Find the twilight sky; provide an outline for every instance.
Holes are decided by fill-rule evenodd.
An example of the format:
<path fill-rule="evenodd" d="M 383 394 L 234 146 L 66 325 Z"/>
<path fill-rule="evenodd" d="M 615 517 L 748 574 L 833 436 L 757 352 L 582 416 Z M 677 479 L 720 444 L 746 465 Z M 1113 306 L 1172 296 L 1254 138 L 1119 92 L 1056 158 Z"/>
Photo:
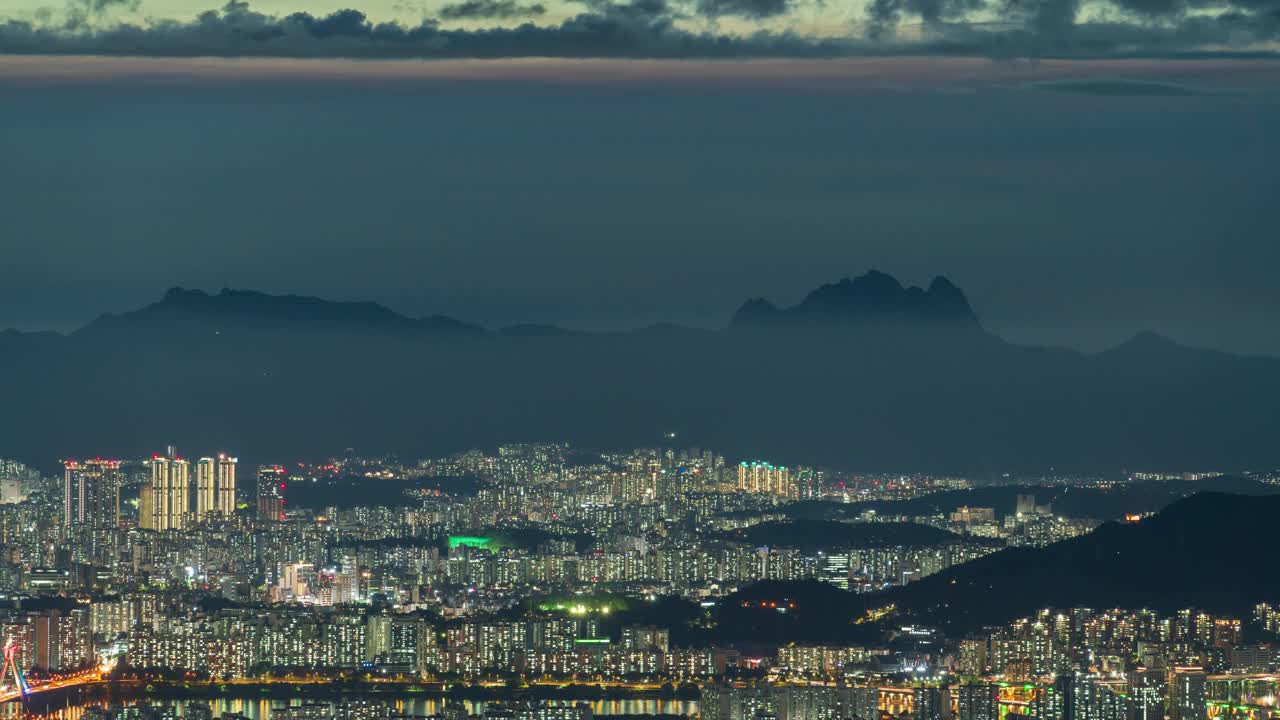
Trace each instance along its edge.
<path fill-rule="evenodd" d="M 1274 55 L 1280 44 L 1280 0 L 0 0 L 0 53 L 152 56 L 341 57 L 786 57 L 914 54 L 995 57 L 1176 57 L 1189 55 Z"/>
<path fill-rule="evenodd" d="M 97 58 L 0 55 L 4 171 L 0 173 L 0 327 L 70 329 L 105 311 L 121 311 L 156 299 L 167 286 L 232 287 L 381 301 L 410 315 L 441 312 L 490 325 L 544 321 L 585 328 L 624 328 L 664 320 L 719 327 L 742 299 L 761 295 L 788 304 L 818 284 L 876 267 L 914 284 L 944 273 L 964 289 L 989 328 L 1012 340 L 1098 349 L 1147 328 L 1191 344 L 1280 356 L 1280 247 L 1275 175 L 1280 143 L 1280 61 L 1260 58 L 996 61 L 986 59 L 864 57 L 818 60 L 435 60 Z M 94 38 L 71 30 L 49 38 Z"/>

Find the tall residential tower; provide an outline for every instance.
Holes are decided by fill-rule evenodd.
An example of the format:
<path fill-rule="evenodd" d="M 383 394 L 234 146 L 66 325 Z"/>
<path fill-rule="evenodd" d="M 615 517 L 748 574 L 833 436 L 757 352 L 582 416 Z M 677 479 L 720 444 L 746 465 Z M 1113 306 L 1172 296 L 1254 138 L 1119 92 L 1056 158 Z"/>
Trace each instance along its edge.
<path fill-rule="evenodd" d="M 179 457 L 166 457 L 156 456 L 148 463 L 151 471 L 149 512 L 140 517 L 140 526 L 144 528 L 159 531 L 187 529 L 192 525 L 192 517 L 190 512 L 191 498 L 191 491 L 188 462 Z"/>
<path fill-rule="evenodd" d="M 235 512 L 235 484 L 237 459 L 220 453 L 216 458 L 212 457 L 204 457 L 197 462 L 196 471 L 195 504 L 195 520 L 199 522 L 230 517 Z"/>
<path fill-rule="evenodd" d="M 69 460 L 65 462 L 63 522 L 64 532 L 74 526 L 83 526 L 94 529 L 111 529 L 119 527 L 120 511 L 119 501 L 120 485 L 120 462 L 113 460 L 94 459 L 85 461 Z"/>
<path fill-rule="evenodd" d="M 258 520 L 281 521 L 284 513 L 285 471 L 283 467 L 277 465 L 259 466 L 257 478 L 257 501 L 256 508 Z"/>

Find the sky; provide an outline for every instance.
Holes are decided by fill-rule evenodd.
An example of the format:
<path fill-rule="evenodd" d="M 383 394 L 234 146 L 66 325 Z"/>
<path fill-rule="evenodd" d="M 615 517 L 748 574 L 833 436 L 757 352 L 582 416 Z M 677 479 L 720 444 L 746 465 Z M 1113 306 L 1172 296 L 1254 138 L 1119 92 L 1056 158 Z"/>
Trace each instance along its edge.
<path fill-rule="evenodd" d="M 487 58 L 504 57 L 833 57 L 912 54 L 1012 58 L 1077 57 L 1273 56 L 1280 45 L 1280 0 L 0 0 L 0 53 L 37 55 L 58 54 L 205 57 Z"/>
<path fill-rule="evenodd" d="M 90 57 L 36 53 L 0 57 L 0 153 L 0 328 L 71 330 L 100 314 L 154 302 L 167 287 L 240 288 L 379 301 L 409 315 L 442 313 L 491 326 L 538 321 L 594 330 L 628 328 L 664 321 L 719 328 L 747 297 L 793 303 L 819 284 L 878 268 L 916 285 L 943 274 L 965 290 L 986 327 L 1013 341 L 1099 350 L 1147 329 L 1193 345 L 1280 356 L 1280 242 L 1274 176 L 1280 148 L 1280 64 L 1267 57 L 994 60 L 989 58 L 860 56 L 817 59 L 575 58 L 406 60 L 267 58 Z"/>

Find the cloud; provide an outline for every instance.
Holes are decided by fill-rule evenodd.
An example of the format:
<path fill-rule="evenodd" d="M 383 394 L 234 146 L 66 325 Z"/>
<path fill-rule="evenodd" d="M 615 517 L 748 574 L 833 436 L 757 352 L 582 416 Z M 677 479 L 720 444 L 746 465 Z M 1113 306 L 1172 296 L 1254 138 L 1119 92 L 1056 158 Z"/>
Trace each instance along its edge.
<path fill-rule="evenodd" d="M 540 3 L 522 5 L 514 0 L 466 0 L 460 3 L 445 5 L 440 11 L 441 17 L 445 19 L 508 19 L 518 17 L 526 17 L 539 16 L 546 13 L 546 7 Z"/>
<path fill-rule="evenodd" d="M 40 25 L 24 20 L 0 21 L 0 44 L 9 54 L 62 54 L 197 57 L 489 58 L 502 57 L 652 57 L 658 58 L 827 57 L 849 54 L 845 41 L 812 39 L 786 34 L 762 33 L 745 38 L 682 30 L 674 26 L 675 15 L 663 0 L 634 0 L 625 3 L 591 2 L 589 10 L 557 25 L 522 24 L 518 27 L 465 30 L 441 28 L 433 18 L 416 25 L 371 21 L 360 11 L 348 9 L 321 16 L 301 12 L 282 17 L 258 12 L 241 0 L 232 0 L 220 9 L 203 12 L 190 22 L 158 21 L 148 25 L 122 23 L 99 29 Z"/>
<path fill-rule="evenodd" d="M 1032 89 L 1055 92 L 1104 96 L 1188 96 L 1208 94 L 1207 92 L 1197 88 L 1176 83 L 1119 79 L 1090 79 L 1088 80 L 1067 80 L 1033 83 L 1027 86 Z"/>
<path fill-rule="evenodd" d="M 789 9 L 788 0 L 698 0 L 697 5 L 698 12 L 709 17 L 734 16 L 757 19 L 779 16 L 785 14 Z"/>
<path fill-rule="evenodd" d="M 587 10 L 558 24 L 523 23 L 517 26 L 450 30 L 431 17 L 415 25 L 373 21 L 354 8 L 319 16 L 304 12 L 281 16 L 255 11 L 245 0 L 232 0 L 220 9 L 203 12 L 191 21 L 161 20 L 103 25 L 84 21 L 60 23 L 25 20 L 0 20 L 0 48 L 11 54 L 123 55 L 165 57 L 497 58 L 514 57 L 708 58 L 786 57 L 801 58 L 906 55 L 976 56 L 997 58 L 1042 57 L 1086 58 L 1183 56 L 1192 53 L 1253 50 L 1280 37 L 1280 0 L 1166 0 L 1198 4 L 1195 14 L 1171 10 L 1159 21 L 1141 18 L 1080 22 L 1083 1 L 1112 9 L 1101 17 L 1136 15 L 1119 3 L 1149 3 L 1154 13 L 1160 0 L 871 0 L 866 34 L 822 38 L 762 29 L 746 35 L 703 31 L 690 13 L 762 19 L 786 13 L 789 0 L 582 0 Z M 453 17 L 497 17 L 522 7 L 532 15 L 542 5 L 519 5 L 517 0 L 466 0 L 451 6 Z M 920 22 L 920 38 L 899 39 L 896 26 L 905 21 Z M 76 0 L 84 7 L 105 7 L 133 0 Z"/>
<path fill-rule="evenodd" d="M 63 28 L 70 31 L 88 28 L 110 10 L 120 8 L 130 12 L 136 11 L 140 5 L 140 0 L 69 0 L 66 5 L 64 17 L 62 24 Z M 49 20 L 53 17 L 51 8 L 44 8 L 44 17 Z"/>
<path fill-rule="evenodd" d="M 1208 51 L 1255 50 L 1274 55 L 1273 42 L 1280 37 L 1280 0 L 990 0 L 872 0 L 867 7 L 868 37 L 883 40 L 894 37 L 899 22 L 919 22 L 933 46 L 943 52 L 969 53 L 981 48 L 987 55 L 1023 57 L 1111 57 L 1122 56 L 1161 57 Z M 1106 20 L 1079 21 L 1085 7 L 1100 11 L 1092 14 Z M 987 12 L 982 22 L 974 22 L 975 13 Z"/>
<path fill-rule="evenodd" d="M 136 10 L 140 4 L 138 0 L 74 0 L 73 5 L 82 8 L 88 12 L 98 14 L 103 12 L 113 7 L 124 7 L 130 10 Z"/>
<path fill-rule="evenodd" d="M 612 0 L 586 0 L 585 4 L 591 9 L 594 14 L 626 22 L 653 22 L 659 20 L 668 21 L 674 18 L 675 12 L 668 4 L 666 0 L 629 0 L 625 2 L 616 2 Z"/>
<path fill-rule="evenodd" d="M 918 17 L 922 23 L 931 27 L 936 26 L 945 21 L 964 18 L 968 13 L 982 9 L 985 5 L 985 0 L 872 0 L 868 7 L 869 21 L 869 32 L 873 38 L 882 38 L 891 34 L 899 21 L 904 15 Z"/>

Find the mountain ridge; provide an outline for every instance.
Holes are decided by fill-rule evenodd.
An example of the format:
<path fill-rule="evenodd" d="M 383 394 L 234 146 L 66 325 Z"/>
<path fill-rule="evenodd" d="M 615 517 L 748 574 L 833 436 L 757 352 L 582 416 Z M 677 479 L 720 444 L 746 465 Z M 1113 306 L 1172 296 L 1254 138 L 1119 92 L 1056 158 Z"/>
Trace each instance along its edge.
<path fill-rule="evenodd" d="M 788 325 L 829 326 L 872 326 L 893 323 L 907 323 L 914 326 L 975 330 L 981 330 L 981 324 L 963 292 L 943 276 L 935 276 L 926 290 L 916 286 L 903 286 L 895 277 L 873 269 L 862 275 L 825 284 L 811 291 L 797 305 L 781 308 L 764 298 L 753 298 L 744 303 L 730 320 L 729 328 L 764 327 L 774 328 Z"/>
<path fill-rule="evenodd" d="M 375 301 L 333 300 L 313 295 L 226 288 L 213 292 L 173 285 L 157 301 L 132 310 L 103 314 L 70 331 L 0 329 L 0 338 L 29 337 L 53 338 L 90 335 L 106 330 L 121 330 L 136 322 L 142 330 L 177 329 L 182 326 L 150 325 L 148 319 L 208 324 L 216 320 L 245 319 L 257 313 L 266 315 L 252 323 L 262 328 L 274 324 L 277 329 L 358 329 L 362 320 L 365 331 L 459 337 L 473 337 L 491 334 L 524 337 L 583 336 L 659 332 L 707 332 L 671 322 L 657 322 L 646 326 L 607 332 L 572 329 L 550 323 L 521 323 L 491 328 L 443 314 L 407 315 Z M 912 330 L 931 327 L 979 331 L 1003 342 L 1014 344 L 985 330 L 962 290 L 943 275 L 934 276 L 927 288 L 903 285 L 891 275 L 872 269 L 860 276 L 846 278 L 814 288 L 798 304 L 783 308 L 763 297 L 749 298 L 732 314 L 723 329 L 795 327 L 801 329 L 820 329 L 825 325 L 875 329 L 877 319 L 885 326 L 906 316 Z M 1083 355 L 1104 355 L 1139 348 L 1145 351 L 1172 347 L 1218 353 L 1222 351 L 1183 345 L 1151 330 L 1140 330 L 1114 346 Z M 330 314 L 330 323 L 319 322 L 321 312 Z M 1057 346 L 1042 346 L 1053 350 L 1070 350 Z M 298 324 L 288 328 L 287 320 Z"/>
<path fill-rule="evenodd" d="M 492 330 L 444 316 L 411 318 L 376 303 L 336 303 L 315 298 L 230 290 L 212 293 L 178 288 L 139 310 L 99 318 L 69 335 L 0 333 L 0 386 L 8 411 L 0 417 L 0 455 L 41 463 L 78 454 L 145 455 L 167 442 L 224 447 L 262 460 L 324 456 L 348 447 L 420 457 L 512 441 L 564 441 L 600 449 L 654 443 L 673 430 L 688 444 L 715 449 L 731 457 L 862 470 L 972 472 L 982 477 L 1010 470 L 1261 469 L 1280 466 L 1280 452 L 1267 429 L 1273 407 L 1280 403 L 1280 360 L 1232 356 L 1142 337 L 1120 350 L 1089 355 L 1067 349 L 1014 345 L 983 329 L 960 291 L 943 278 L 913 290 L 880 273 L 819 287 L 777 324 L 707 330 L 663 324 L 619 332 L 584 332 L 537 324 Z M 171 397 L 173 412 L 155 413 L 140 397 Z"/>
<path fill-rule="evenodd" d="M 257 313 L 269 320 L 288 321 L 304 325 L 317 324 L 324 312 L 337 324 L 355 325 L 358 320 L 373 329 L 389 331 L 440 330 L 549 334 L 586 332 L 543 323 L 526 323 L 491 329 L 446 315 L 408 316 L 375 301 L 342 301 L 291 293 L 275 294 L 252 290 L 224 288 L 216 292 L 174 286 L 165 291 L 159 300 L 128 312 L 104 313 L 67 335 L 75 335 L 125 327 L 132 321 L 147 327 L 148 321 L 165 319 L 186 321 L 243 319 Z M 929 324 L 981 327 L 963 292 L 943 276 L 934 277 L 927 289 L 903 285 L 890 275 L 873 269 L 858 277 L 846 277 L 812 290 L 799 304 L 784 309 L 763 298 L 748 299 L 730 319 L 727 328 L 749 322 L 753 308 L 761 313 L 778 313 L 775 320 L 806 325 L 827 322 L 865 323 L 908 321 Z M 629 332 L 663 329 L 692 330 L 676 323 L 658 322 Z"/>
<path fill-rule="evenodd" d="M 363 331 L 395 334 L 416 332 L 466 334 L 483 332 L 483 328 L 443 315 L 432 315 L 413 319 L 373 301 L 337 301 L 297 294 L 272 294 L 256 291 L 225 288 L 216 293 L 173 286 L 166 291 L 160 300 L 135 310 L 117 314 L 104 314 L 70 334 L 85 335 L 114 330 L 178 330 L 184 325 L 226 325 L 228 330 L 239 324 L 258 328 Z"/>

